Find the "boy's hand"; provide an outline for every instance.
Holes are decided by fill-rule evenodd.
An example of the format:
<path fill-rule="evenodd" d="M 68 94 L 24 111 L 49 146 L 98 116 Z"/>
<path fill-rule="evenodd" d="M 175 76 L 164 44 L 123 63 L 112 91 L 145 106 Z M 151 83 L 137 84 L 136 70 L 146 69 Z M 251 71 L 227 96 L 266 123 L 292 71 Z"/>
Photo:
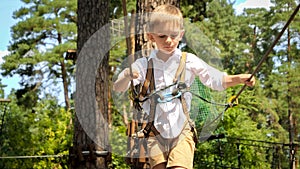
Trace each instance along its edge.
<path fill-rule="evenodd" d="M 244 84 L 251 87 L 255 85 L 255 77 L 252 77 L 250 80 L 251 74 L 238 74 L 236 75 L 229 75 L 225 76 L 223 80 L 223 84 L 224 88 L 226 88 L 238 85 L 239 84 Z"/>
<path fill-rule="evenodd" d="M 124 73 L 125 78 L 132 80 L 132 79 L 136 79 L 140 76 L 139 75 L 138 71 L 134 70 L 132 70 L 132 74 L 130 74 L 130 69 L 128 68 L 126 68 L 124 72 Z"/>
<path fill-rule="evenodd" d="M 244 84 L 251 87 L 255 85 L 255 77 L 253 77 L 250 79 L 249 79 L 251 76 L 251 74 L 240 74 L 240 79 L 241 83 L 245 83 Z"/>
<path fill-rule="evenodd" d="M 130 80 L 135 79 L 139 77 L 139 75 L 138 71 L 134 70 L 132 70 L 132 74 L 130 74 L 130 70 L 129 68 L 125 68 L 120 77 L 115 81 L 113 86 L 113 90 L 117 92 L 124 92 L 128 89 Z"/>

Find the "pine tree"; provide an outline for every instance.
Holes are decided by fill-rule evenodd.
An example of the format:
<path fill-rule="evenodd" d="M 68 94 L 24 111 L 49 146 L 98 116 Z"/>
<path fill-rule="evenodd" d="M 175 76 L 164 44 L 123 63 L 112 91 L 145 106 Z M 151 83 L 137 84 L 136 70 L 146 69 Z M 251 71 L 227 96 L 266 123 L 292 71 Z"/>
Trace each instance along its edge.
<path fill-rule="evenodd" d="M 66 108 L 70 109 L 69 92 L 69 87 L 72 76 L 72 62 L 64 60 L 64 55 L 67 50 L 75 48 L 76 34 L 76 0 L 66 1 L 55 0 L 48 1 L 23 0 L 25 6 L 14 12 L 13 18 L 18 20 L 18 23 L 12 27 L 12 41 L 9 47 L 10 54 L 4 58 L 5 62 L 1 66 L 3 71 L 2 75 L 7 76 L 11 76 L 14 74 L 18 74 L 22 79 L 20 83 L 24 88 L 20 90 L 20 95 L 30 92 L 33 93 L 41 89 L 46 93 L 56 94 L 53 91 L 57 90 L 58 84 L 62 84 L 64 99 Z"/>

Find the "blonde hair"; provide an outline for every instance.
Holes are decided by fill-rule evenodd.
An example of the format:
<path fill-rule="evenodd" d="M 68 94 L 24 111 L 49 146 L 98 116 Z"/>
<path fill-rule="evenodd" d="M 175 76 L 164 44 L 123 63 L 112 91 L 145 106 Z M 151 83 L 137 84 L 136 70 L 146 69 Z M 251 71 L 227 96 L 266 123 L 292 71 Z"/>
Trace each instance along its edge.
<path fill-rule="evenodd" d="M 175 6 L 167 4 L 165 5 L 161 5 L 155 8 L 153 12 L 151 13 L 149 22 L 148 27 L 149 25 L 148 31 L 153 33 L 155 26 L 168 23 L 171 23 L 171 26 L 178 27 L 182 30 L 183 30 L 183 16 L 180 10 L 180 9 Z"/>

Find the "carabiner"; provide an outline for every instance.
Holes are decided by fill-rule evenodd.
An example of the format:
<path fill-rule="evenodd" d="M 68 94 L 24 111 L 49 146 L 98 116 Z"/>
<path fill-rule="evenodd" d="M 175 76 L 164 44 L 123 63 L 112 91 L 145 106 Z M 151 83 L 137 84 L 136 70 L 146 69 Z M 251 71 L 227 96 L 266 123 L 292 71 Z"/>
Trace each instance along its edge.
<path fill-rule="evenodd" d="M 156 100 L 160 103 L 164 103 L 169 102 L 176 98 L 180 97 L 182 93 L 181 93 L 179 90 L 175 96 L 174 93 L 167 93 L 163 95 L 159 95 L 158 99 Z"/>

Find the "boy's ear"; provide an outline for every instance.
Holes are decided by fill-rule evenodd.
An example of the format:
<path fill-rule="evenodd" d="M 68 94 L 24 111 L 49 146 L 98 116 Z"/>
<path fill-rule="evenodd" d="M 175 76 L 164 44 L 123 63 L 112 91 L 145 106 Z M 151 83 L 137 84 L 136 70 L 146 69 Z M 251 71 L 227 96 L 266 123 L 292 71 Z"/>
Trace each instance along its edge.
<path fill-rule="evenodd" d="M 183 29 L 180 34 L 180 39 L 181 41 L 183 37 L 185 32 Z"/>
<path fill-rule="evenodd" d="M 151 33 L 147 33 L 147 35 L 148 39 L 152 41 L 152 42 L 156 42 L 155 41 L 152 34 Z"/>

